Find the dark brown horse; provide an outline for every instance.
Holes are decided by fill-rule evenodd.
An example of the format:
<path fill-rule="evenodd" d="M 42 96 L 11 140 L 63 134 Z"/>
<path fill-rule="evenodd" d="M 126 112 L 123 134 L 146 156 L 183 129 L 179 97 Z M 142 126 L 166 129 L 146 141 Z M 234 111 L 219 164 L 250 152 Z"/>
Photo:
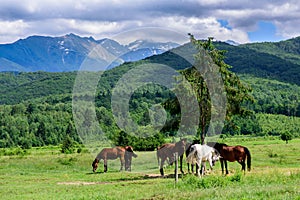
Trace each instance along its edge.
<path fill-rule="evenodd" d="M 167 143 L 157 148 L 157 154 L 158 164 L 160 168 L 160 172 L 162 176 L 164 176 L 163 165 L 164 167 L 164 162 L 167 160 L 170 165 L 174 162 L 174 153 L 177 152 L 179 157 L 180 157 L 180 170 L 182 174 L 184 173 L 182 169 L 182 162 L 183 156 L 185 149 L 186 143 L 186 139 L 181 139 L 179 142 L 175 143 Z M 159 164 L 159 160 L 160 158 L 160 162 Z"/>
<path fill-rule="evenodd" d="M 222 171 L 222 174 L 224 174 L 224 167 L 223 163 L 225 164 L 226 174 L 229 174 L 227 166 L 227 161 L 232 162 L 236 161 L 240 164 L 242 165 L 242 171 L 246 172 L 245 171 L 246 165 L 246 159 L 247 161 L 248 172 L 249 171 L 251 170 L 251 156 L 250 152 L 247 147 L 241 146 L 240 145 L 236 146 L 229 146 L 223 143 L 215 143 L 211 142 L 206 145 L 208 145 L 214 147 L 220 154 L 221 155 L 220 159 Z"/>
<path fill-rule="evenodd" d="M 133 152 L 133 148 L 130 146 L 123 147 L 117 146 L 118 147 L 110 148 L 105 148 L 101 150 L 101 151 L 96 157 L 92 164 L 93 169 L 94 173 L 96 171 L 98 167 L 98 163 L 102 160 L 104 161 L 104 172 L 107 172 L 107 160 L 113 160 L 119 158 L 121 163 L 120 171 L 123 170 L 124 163 L 125 165 L 125 170 L 131 171 L 131 161 L 133 155 L 133 157 L 137 157 L 137 155 Z"/>

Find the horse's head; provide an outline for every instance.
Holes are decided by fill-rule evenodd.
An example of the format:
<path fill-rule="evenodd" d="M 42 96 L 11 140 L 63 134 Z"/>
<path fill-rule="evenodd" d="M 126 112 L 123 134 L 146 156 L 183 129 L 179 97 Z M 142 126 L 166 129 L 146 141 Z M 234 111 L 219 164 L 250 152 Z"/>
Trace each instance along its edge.
<path fill-rule="evenodd" d="M 128 154 L 129 152 L 131 156 L 132 155 L 135 159 L 137 156 L 137 154 L 135 154 L 132 147 L 130 146 L 126 146 L 125 149 Z"/>
<path fill-rule="evenodd" d="M 177 150 L 179 154 L 183 154 L 186 148 L 187 143 L 187 139 L 185 138 L 181 139 L 179 142 L 175 143 L 176 152 Z"/>
<path fill-rule="evenodd" d="M 218 151 L 214 149 L 213 148 L 212 157 L 212 163 L 214 167 L 216 161 L 220 161 L 219 160 L 221 157 Z"/>
<path fill-rule="evenodd" d="M 97 158 L 93 161 L 92 165 L 93 169 L 93 172 L 97 172 L 96 171 L 98 167 L 99 160 Z"/>

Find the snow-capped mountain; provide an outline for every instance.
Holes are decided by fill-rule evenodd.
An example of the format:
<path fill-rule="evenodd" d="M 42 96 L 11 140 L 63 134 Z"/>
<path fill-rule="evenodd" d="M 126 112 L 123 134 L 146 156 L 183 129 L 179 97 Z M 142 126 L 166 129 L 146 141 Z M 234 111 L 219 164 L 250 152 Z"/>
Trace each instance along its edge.
<path fill-rule="evenodd" d="M 226 40 L 225 43 L 235 46 L 241 45 L 239 43 L 232 40 Z"/>
<path fill-rule="evenodd" d="M 21 39 L 11 44 L 0 44 L 0 71 L 46 71 L 51 72 L 74 71 L 79 69 L 82 63 L 93 49 L 99 45 L 103 48 L 110 54 L 119 59 L 115 62 L 109 66 L 114 67 L 123 62 L 137 61 L 153 55 L 160 54 L 168 50 L 179 46 L 178 44 L 169 42 L 165 43 L 160 43 L 143 40 L 138 40 L 127 45 L 120 44 L 116 41 L 109 39 L 96 40 L 91 37 L 81 37 L 74 34 L 69 34 L 59 37 L 35 36 L 31 36 L 25 39 Z"/>

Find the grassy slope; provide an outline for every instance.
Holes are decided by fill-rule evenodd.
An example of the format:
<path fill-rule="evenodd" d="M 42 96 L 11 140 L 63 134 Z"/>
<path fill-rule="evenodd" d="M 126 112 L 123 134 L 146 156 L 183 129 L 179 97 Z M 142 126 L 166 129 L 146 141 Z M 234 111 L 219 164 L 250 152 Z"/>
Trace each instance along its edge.
<path fill-rule="evenodd" d="M 231 175 L 227 177 L 221 177 L 220 166 L 218 162 L 212 174 L 207 176 L 202 179 L 192 176 L 187 176 L 183 179 L 180 179 L 177 185 L 174 184 L 174 180 L 169 178 L 161 179 L 145 179 L 144 174 L 158 174 L 155 152 L 138 152 L 139 157 L 133 160 L 132 172 L 118 172 L 119 166 L 119 161 L 109 161 L 109 172 L 105 174 L 101 173 L 91 174 L 91 164 L 93 157 L 90 153 L 80 154 L 64 155 L 60 154 L 57 148 L 31 149 L 29 155 L 21 156 L 0 156 L 0 181 L 1 189 L 0 191 L 1 199 L 121 199 L 200 199 L 299 199 L 300 191 L 300 174 L 299 165 L 300 163 L 298 153 L 300 150 L 300 139 L 294 139 L 287 145 L 281 140 L 272 140 L 265 138 L 231 138 L 224 141 L 230 145 L 237 144 L 241 144 L 246 146 L 250 149 L 252 156 L 252 172 L 246 172 L 245 176 L 239 173 L 241 166 L 237 163 L 229 163 L 229 167 Z M 167 172 L 172 173 L 174 167 L 168 167 Z"/>

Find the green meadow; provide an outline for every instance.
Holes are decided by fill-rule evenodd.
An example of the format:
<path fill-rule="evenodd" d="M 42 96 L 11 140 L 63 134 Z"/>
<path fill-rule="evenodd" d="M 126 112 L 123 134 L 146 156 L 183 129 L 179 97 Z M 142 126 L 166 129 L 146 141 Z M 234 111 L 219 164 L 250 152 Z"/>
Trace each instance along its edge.
<path fill-rule="evenodd" d="M 62 154 L 59 147 L 52 147 L 32 148 L 28 150 L 16 149 L 0 149 L 0 199 L 154 199 L 253 199 L 300 199 L 300 139 L 293 139 L 287 144 L 276 137 L 236 137 L 232 138 L 226 138 L 222 141 L 230 145 L 243 145 L 248 147 L 252 156 L 252 171 L 244 173 L 240 172 L 241 166 L 236 162 L 227 164 L 231 174 L 222 177 L 219 161 L 213 171 L 201 178 L 188 174 L 179 177 L 177 184 L 172 175 L 174 171 L 174 166 L 165 166 L 167 177 L 163 178 L 159 177 L 159 172 L 155 152 L 137 152 L 139 158 L 133 158 L 132 172 L 119 172 L 120 165 L 119 160 L 108 161 L 108 173 L 103 173 L 103 161 L 95 174 L 92 170 L 91 163 L 95 157 L 89 152 L 69 154 Z M 187 174 L 187 168 L 185 164 L 183 169 Z"/>

